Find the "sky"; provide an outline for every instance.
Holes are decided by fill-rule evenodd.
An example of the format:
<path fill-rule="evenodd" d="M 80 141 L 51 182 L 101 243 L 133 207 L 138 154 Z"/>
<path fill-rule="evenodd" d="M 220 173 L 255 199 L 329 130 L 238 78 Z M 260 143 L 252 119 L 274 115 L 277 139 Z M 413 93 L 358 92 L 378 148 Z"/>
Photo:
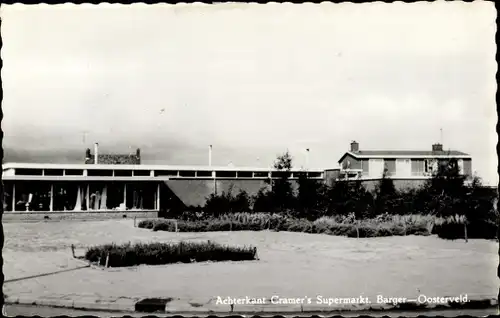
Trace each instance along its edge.
<path fill-rule="evenodd" d="M 333 168 L 354 139 L 359 142 L 361 150 L 430 150 L 434 142 L 443 142 L 444 148 L 470 153 L 474 170 L 488 184 L 497 184 L 496 83 L 495 7 L 491 2 L 379 3 L 272 4 L 92 5 L 1 5 L 0 14 L 2 19 L 3 99 L 4 162 L 82 162 L 86 150 L 98 141 L 101 153 L 126 153 L 140 147 L 143 163 L 197 165 L 208 165 L 208 145 L 213 144 L 213 165 L 268 167 L 280 152 L 290 151 L 298 168 L 306 163 L 306 148 L 310 149 L 308 168 Z"/>

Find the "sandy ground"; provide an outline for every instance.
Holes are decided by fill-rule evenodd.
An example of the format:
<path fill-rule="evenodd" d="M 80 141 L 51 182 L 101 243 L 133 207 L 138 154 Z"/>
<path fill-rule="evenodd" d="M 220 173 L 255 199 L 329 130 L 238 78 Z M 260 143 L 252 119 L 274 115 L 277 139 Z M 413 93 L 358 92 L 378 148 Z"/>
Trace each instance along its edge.
<path fill-rule="evenodd" d="M 497 242 L 484 240 L 448 241 L 433 237 L 421 237 L 415 236 L 359 239 L 313 234 L 262 231 L 256 232 L 168 233 L 135 228 L 132 220 L 78 222 L 4 223 L 5 243 L 3 252 L 5 280 L 8 280 L 81 266 L 81 262 L 71 257 L 70 245 L 75 244 L 78 254 L 83 255 L 84 248 L 91 245 L 107 243 L 192 240 L 212 240 L 218 243 L 236 245 L 252 245 L 258 248 L 259 261 L 186 264 L 175 264 L 160 266 L 140 266 L 133 268 L 98 269 L 88 268 L 13 282 L 5 282 L 4 291 L 7 295 L 89 295 L 107 297 L 170 297 L 192 299 L 204 299 L 216 297 L 269 297 L 273 295 L 284 297 L 354 297 L 363 296 L 373 298 L 380 294 L 386 297 L 403 297 L 414 298 L 420 294 L 431 296 L 456 296 L 467 293 L 469 298 L 481 296 L 496 297 L 498 290 L 496 267 L 498 263 Z"/>

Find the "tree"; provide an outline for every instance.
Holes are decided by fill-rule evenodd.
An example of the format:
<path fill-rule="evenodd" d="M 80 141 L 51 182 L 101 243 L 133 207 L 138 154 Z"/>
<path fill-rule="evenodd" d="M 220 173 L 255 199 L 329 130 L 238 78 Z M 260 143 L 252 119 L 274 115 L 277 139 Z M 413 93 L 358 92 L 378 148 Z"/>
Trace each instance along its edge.
<path fill-rule="evenodd" d="M 282 155 L 278 156 L 273 166 L 279 176 L 277 179 L 270 179 L 271 187 L 274 210 L 285 211 L 289 210 L 294 207 L 294 202 L 295 198 L 293 192 L 292 186 L 289 180 L 290 174 L 292 167 L 292 158 L 288 150 Z"/>
<path fill-rule="evenodd" d="M 306 173 L 299 173 L 298 183 L 297 206 L 298 210 L 297 212 L 297 216 L 302 217 L 306 217 L 311 219 L 315 219 L 323 214 L 324 214 L 324 207 L 325 209 L 324 198 L 325 186 L 319 180 L 310 179 Z"/>
<path fill-rule="evenodd" d="M 398 192 L 395 187 L 393 180 L 388 176 L 388 169 L 386 168 L 383 173 L 382 177 L 375 189 L 375 200 L 373 208 L 373 213 L 371 213 L 371 216 L 379 215 L 385 213 L 395 213 L 395 206 L 398 205 Z"/>
<path fill-rule="evenodd" d="M 223 214 L 230 212 L 231 208 L 231 201 L 228 197 L 228 193 L 222 192 L 219 196 L 213 193 L 208 197 L 203 210 L 207 214 L 212 216 L 217 217 Z"/>
<path fill-rule="evenodd" d="M 474 176 L 471 183 L 466 186 L 466 194 L 463 199 L 462 203 L 465 207 L 465 214 L 468 225 L 469 223 L 468 230 L 469 237 L 488 238 L 493 238 L 497 236 L 499 216 L 500 216 L 496 207 L 496 203 L 498 200 L 498 193 L 496 189 L 483 186 L 481 179 L 476 176 Z"/>
<path fill-rule="evenodd" d="M 234 186 L 231 184 L 227 192 L 223 191 L 220 195 L 212 194 L 208 197 L 204 209 L 204 211 L 213 216 L 218 216 L 225 213 L 238 212 L 250 212 L 250 199 L 246 191 L 240 190 L 237 196 L 233 196 L 233 192 Z"/>
<path fill-rule="evenodd" d="M 253 204 L 253 209 L 251 209 L 255 212 L 275 212 L 275 206 L 273 203 L 273 199 L 272 192 L 268 191 L 263 188 L 261 188 L 258 192 L 253 198 L 254 203 Z"/>
<path fill-rule="evenodd" d="M 464 183 L 466 176 L 460 174 L 458 163 L 455 158 L 450 158 L 439 162 L 437 171 L 433 174 L 432 178 L 427 181 L 420 194 L 419 199 L 424 201 L 419 203 L 427 213 L 445 217 L 458 214 L 463 216 L 467 208 L 463 201 L 467 193 L 467 188 Z"/>
<path fill-rule="evenodd" d="M 373 203 L 373 198 L 370 192 L 369 193 L 363 185 L 361 180 L 336 180 L 331 185 L 326 192 L 326 197 L 327 215 L 347 215 L 352 212 L 354 212 L 357 218 L 362 218 L 366 217 L 370 214 L 370 210 Z"/>
<path fill-rule="evenodd" d="M 243 190 L 240 190 L 240 191 L 236 197 L 231 199 L 231 210 L 234 212 L 249 212 L 251 211 L 250 206 L 250 198 L 247 192 Z"/>

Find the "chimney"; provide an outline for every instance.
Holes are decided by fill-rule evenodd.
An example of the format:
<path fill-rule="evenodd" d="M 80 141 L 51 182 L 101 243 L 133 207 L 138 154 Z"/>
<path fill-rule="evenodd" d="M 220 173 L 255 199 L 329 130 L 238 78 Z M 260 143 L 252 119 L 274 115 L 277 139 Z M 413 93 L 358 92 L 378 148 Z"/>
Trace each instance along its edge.
<path fill-rule="evenodd" d="M 351 145 L 351 152 L 359 152 L 359 143 L 355 141 L 352 141 L 350 145 Z"/>
<path fill-rule="evenodd" d="M 95 143 L 94 146 L 94 164 L 98 164 L 98 143 Z"/>
<path fill-rule="evenodd" d="M 136 153 L 136 155 L 137 163 L 140 164 L 141 157 L 140 148 L 137 148 Z"/>
<path fill-rule="evenodd" d="M 212 164 L 212 145 L 210 145 L 209 148 L 209 165 L 211 168 Z"/>
<path fill-rule="evenodd" d="M 443 150 L 443 145 L 439 143 L 435 143 L 437 144 L 433 144 L 432 147 L 432 151 L 435 152 L 442 152 Z"/>

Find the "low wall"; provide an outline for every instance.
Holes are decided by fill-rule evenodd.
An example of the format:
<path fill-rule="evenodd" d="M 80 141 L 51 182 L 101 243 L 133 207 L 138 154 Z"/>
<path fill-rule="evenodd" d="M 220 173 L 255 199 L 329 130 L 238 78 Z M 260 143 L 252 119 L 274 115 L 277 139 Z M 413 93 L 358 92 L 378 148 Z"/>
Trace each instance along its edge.
<path fill-rule="evenodd" d="M 4 212 L 1 220 L 5 222 L 12 221 L 39 221 L 62 220 L 98 220 L 121 219 L 128 218 L 132 219 L 135 217 L 139 219 L 156 218 L 158 217 L 158 211 L 92 211 L 72 212 L 68 211 L 62 212 L 40 212 Z"/>

